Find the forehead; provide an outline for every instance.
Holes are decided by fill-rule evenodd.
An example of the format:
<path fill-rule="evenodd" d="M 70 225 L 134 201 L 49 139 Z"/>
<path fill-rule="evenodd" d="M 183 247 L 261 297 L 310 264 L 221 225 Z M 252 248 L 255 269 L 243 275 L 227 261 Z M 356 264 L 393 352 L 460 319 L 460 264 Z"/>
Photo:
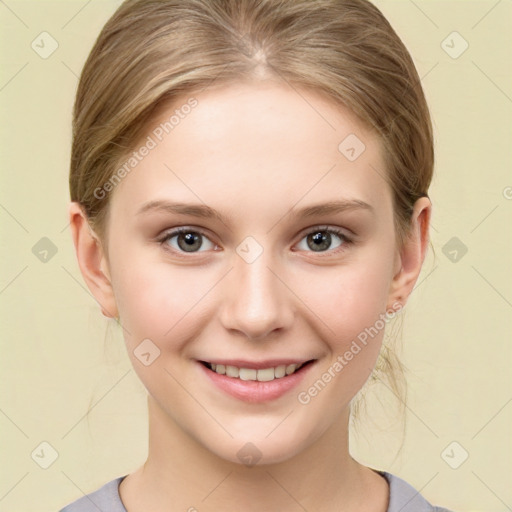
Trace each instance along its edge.
<path fill-rule="evenodd" d="M 112 201 L 129 212 L 149 200 L 166 198 L 197 202 L 201 200 L 218 209 L 247 211 L 251 206 L 268 208 L 280 204 L 289 208 L 293 203 L 324 200 L 327 192 L 332 200 L 338 197 L 352 197 L 374 204 L 390 205 L 389 189 L 383 178 L 384 168 L 379 139 L 350 111 L 310 89 L 297 88 L 283 82 L 267 81 L 254 83 L 238 83 L 210 87 L 199 93 L 182 95 L 159 111 L 135 150 L 145 145 L 152 146 L 114 190 Z"/>

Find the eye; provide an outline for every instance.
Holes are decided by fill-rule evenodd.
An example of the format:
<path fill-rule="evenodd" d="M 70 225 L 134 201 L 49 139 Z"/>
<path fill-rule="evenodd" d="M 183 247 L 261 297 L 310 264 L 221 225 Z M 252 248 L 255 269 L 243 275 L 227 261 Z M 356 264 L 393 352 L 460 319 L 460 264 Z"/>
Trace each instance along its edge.
<path fill-rule="evenodd" d="M 201 231 L 185 227 L 181 227 L 164 234 L 158 242 L 168 250 L 172 250 L 179 253 L 191 253 L 204 252 L 210 250 L 214 250 L 217 246 Z M 308 252 L 339 252 L 334 249 L 343 250 L 353 242 L 343 231 L 336 228 L 322 227 L 318 227 L 310 230 L 297 246 L 300 250 L 304 250 Z"/>
<path fill-rule="evenodd" d="M 353 241 L 343 233 L 345 232 L 335 228 L 319 227 L 309 231 L 301 241 L 298 246 L 300 250 L 316 252 L 326 252 L 341 247 L 343 251 L 346 245 L 350 245 Z"/>
<path fill-rule="evenodd" d="M 163 245 L 167 245 L 177 252 L 184 252 L 188 253 L 201 252 L 214 249 L 216 245 L 208 239 L 204 233 L 185 227 L 183 228 L 179 228 L 165 234 L 159 241 Z"/>

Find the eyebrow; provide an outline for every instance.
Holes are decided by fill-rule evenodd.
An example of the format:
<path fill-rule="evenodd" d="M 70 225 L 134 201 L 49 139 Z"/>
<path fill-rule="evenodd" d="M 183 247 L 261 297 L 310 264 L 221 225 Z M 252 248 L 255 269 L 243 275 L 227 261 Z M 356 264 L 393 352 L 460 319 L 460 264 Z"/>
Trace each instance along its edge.
<path fill-rule="evenodd" d="M 200 204 L 173 202 L 162 200 L 153 200 L 142 205 L 136 214 L 138 215 L 150 212 L 160 212 L 186 215 L 203 218 L 215 219 L 225 224 L 229 222 L 220 212 L 204 204 Z M 347 211 L 363 210 L 375 214 L 374 207 L 364 201 L 356 199 L 343 199 L 309 206 L 299 209 L 292 209 L 287 213 L 294 219 L 330 214 L 341 213 Z"/>
<path fill-rule="evenodd" d="M 310 206 L 297 210 L 291 209 L 290 215 L 297 218 L 339 213 L 347 211 L 361 210 L 365 210 L 371 213 L 375 213 L 373 206 L 361 200 L 355 199 L 346 199 L 342 200 L 337 200 Z"/>

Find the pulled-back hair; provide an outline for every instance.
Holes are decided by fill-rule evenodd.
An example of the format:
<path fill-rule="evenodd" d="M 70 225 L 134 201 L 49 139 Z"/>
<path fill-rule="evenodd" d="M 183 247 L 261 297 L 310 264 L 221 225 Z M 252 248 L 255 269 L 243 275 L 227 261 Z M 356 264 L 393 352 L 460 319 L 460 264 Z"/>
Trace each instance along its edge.
<path fill-rule="evenodd" d="M 389 183 L 393 199 L 394 221 L 398 245 L 402 245 L 408 233 L 413 206 L 418 198 L 427 195 L 433 172 L 434 156 L 431 120 L 419 77 L 408 51 L 377 7 L 365 0 L 126 0 L 103 27 L 81 73 L 74 110 L 70 181 L 71 199 L 80 203 L 93 229 L 103 239 L 109 205 L 109 195 L 101 196 L 94 192 L 109 180 L 131 151 L 162 107 L 183 94 L 193 94 L 214 82 L 221 85 L 243 80 L 259 80 L 263 77 L 280 78 L 295 87 L 311 88 L 354 112 L 381 140 L 385 169 L 377 169 Z M 385 370 L 393 389 L 398 390 L 398 361 L 392 352 L 384 347 L 377 367 Z"/>

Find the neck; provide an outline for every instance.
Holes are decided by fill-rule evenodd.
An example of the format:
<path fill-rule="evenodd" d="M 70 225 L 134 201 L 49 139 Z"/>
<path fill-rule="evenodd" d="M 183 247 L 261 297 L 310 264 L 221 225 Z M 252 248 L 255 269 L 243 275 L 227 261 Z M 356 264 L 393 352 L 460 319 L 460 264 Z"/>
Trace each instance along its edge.
<path fill-rule="evenodd" d="M 381 490 L 385 482 L 380 476 L 356 462 L 349 454 L 348 443 L 348 410 L 312 444 L 286 461 L 275 463 L 249 466 L 227 460 L 215 454 L 185 432 L 149 397 L 149 447 L 147 460 L 141 468 L 124 479 L 120 487 L 121 498 L 129 512 L 143 510 L 172 512 L 177 511 L 202 512 L 222 510 L 226 512 L 242 510 L 248 512 L 266 510 L 294 511 L 298 510 L 333 511 L 363 510 L 368 490 L 375 482 L 375 477 L 380 480 Z M 373 506 L 378 511 L 387 509 Z"/>

